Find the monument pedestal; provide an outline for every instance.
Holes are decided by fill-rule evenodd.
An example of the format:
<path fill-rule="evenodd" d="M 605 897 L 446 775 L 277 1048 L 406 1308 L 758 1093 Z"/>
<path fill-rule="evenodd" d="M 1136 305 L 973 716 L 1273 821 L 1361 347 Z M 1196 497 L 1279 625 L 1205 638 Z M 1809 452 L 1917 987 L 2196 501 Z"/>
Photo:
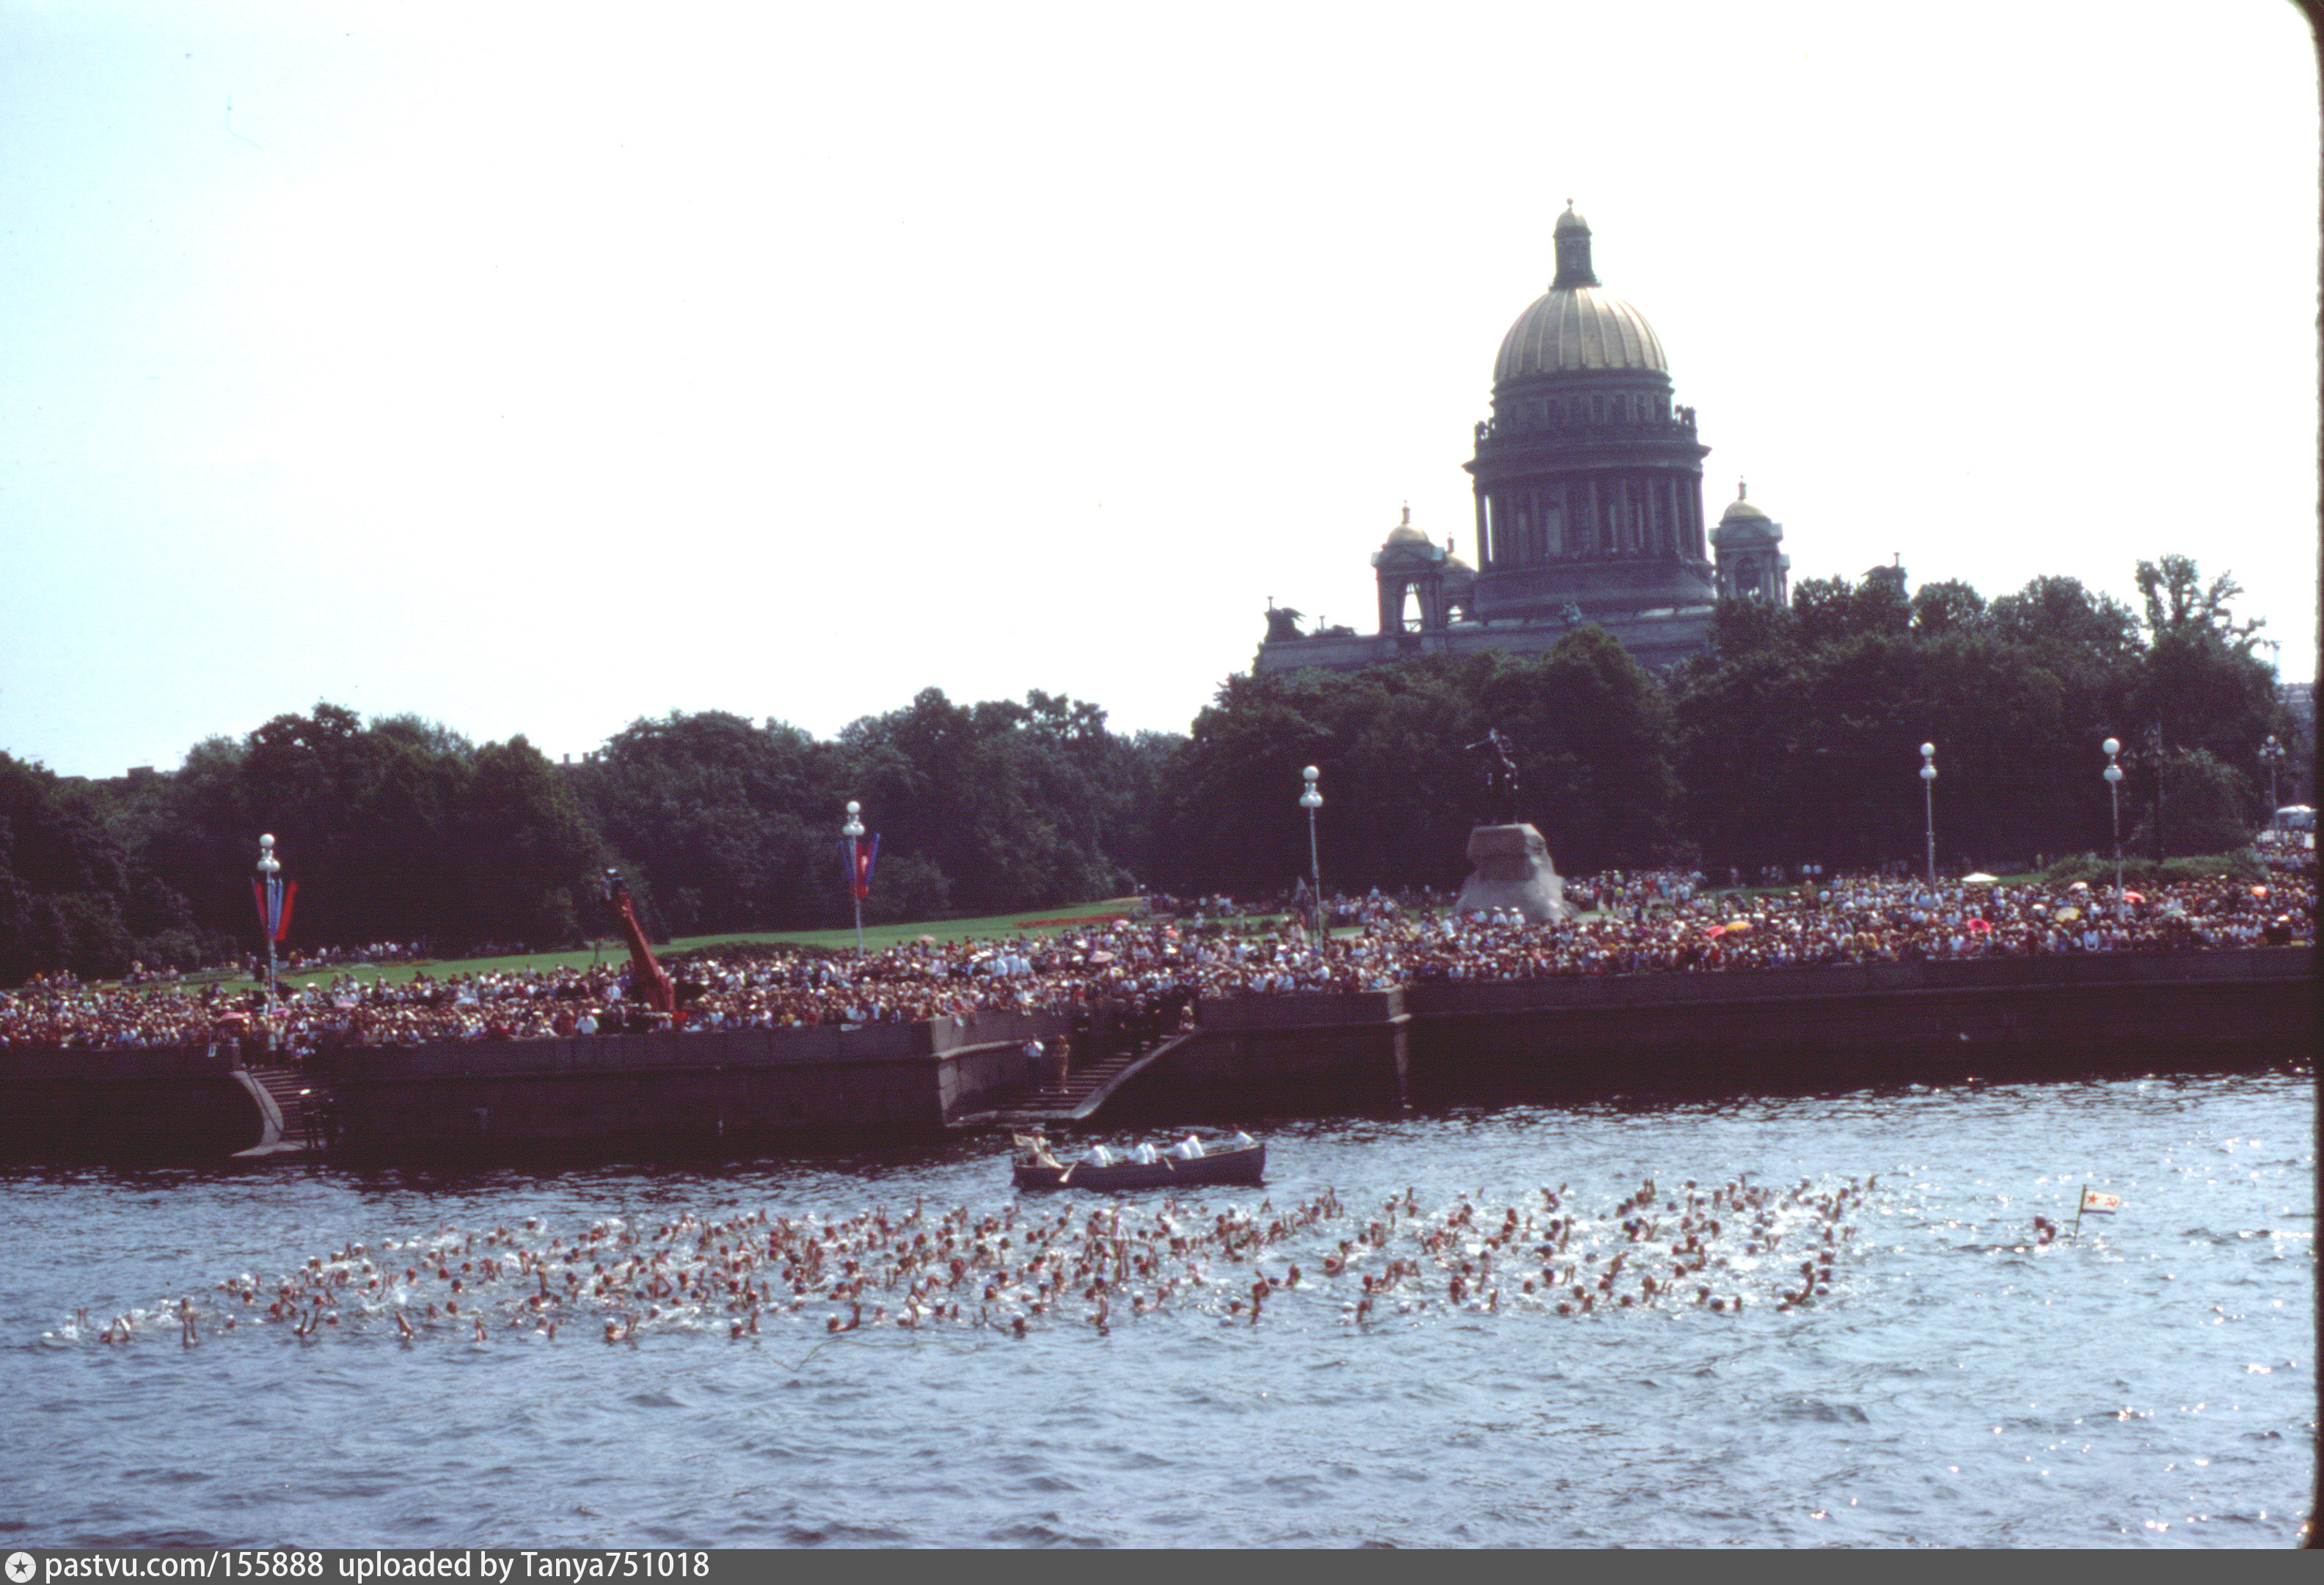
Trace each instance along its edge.
<path fill-rule="evenodd" d="M 1529 824 L 1478 826 L 1472 830 L 1465 851 L 1473 869 L 1462 889 L 1454 908 L 1463 916 L 1474 910 L 1516 909 L 1528 923 L 1553 923 L 1571 918 L 1576 911 L 1564 898 L 1563 880 L 1555 871 L 1541 834 Z"/>

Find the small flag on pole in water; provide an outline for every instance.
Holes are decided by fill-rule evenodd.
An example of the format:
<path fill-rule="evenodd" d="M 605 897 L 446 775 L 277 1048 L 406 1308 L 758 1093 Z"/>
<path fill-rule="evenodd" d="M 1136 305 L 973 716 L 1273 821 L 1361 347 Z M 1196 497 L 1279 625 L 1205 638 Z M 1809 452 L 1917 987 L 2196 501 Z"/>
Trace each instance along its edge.
<path fill-rule="evenodd" d="M 2077 1239 L 2081 1220 L 2085 1214 L 2115 1214 L 2120 1211 L 2123 1202 L 2120 1195 L 2092 1189 L 2086 1184 L 2080 1194 L 2074 1230 Z"/>

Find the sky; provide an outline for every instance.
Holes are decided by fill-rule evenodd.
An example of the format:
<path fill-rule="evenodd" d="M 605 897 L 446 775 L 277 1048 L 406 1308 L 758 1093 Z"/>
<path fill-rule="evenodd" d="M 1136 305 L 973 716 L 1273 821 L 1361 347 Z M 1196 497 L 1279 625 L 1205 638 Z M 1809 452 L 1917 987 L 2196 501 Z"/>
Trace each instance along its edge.
<path fill-rule="evenodd" d="M 2306 22 L 2286 0 L 1875 7 L 1848 4 L 911 5 L 37 4 L 0 0 L 0 750 L 68 775 L 112 777 L 324 701 L 579 757 L 637 718 L 715 708 L 827 735 L 936 687 L 958 702 L 1059 692 L 1104 706 L 1116 731 L 1180 731 L 1255 651 L 1268 599 L 1371 631 L 1371 554 L 1408 502 L 1416 525 L 1475 558 L 1466 461 L 1501 336 L 1554 273 L 1551 226 L 1569 197 L 1593 226 L 1598 276 L 1655 326 L 1706 445 L 1704 504 L 1714 521 L 1740 479 L 1784 529 L 1794 582 L 1903 560 L 1913 583 L 1960 577 L 1991 597 L 2058 573 L 2135 603 L 2135 563 L 2178 551 L 2241 583 L 2291 681 L 2313 678 L 2317 638 L 2318 88 Z"/>

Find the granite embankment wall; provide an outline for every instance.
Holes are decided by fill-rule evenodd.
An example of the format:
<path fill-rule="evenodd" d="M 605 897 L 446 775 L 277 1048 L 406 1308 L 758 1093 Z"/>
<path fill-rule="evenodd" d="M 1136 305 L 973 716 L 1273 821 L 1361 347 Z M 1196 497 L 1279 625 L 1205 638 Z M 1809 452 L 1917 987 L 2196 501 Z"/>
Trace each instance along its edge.
<path fill-rule="evenodd" d="M 936 1132 L 954 1117 L 1024 1090 L 1035 1077 L 1023 1044 L 1063 1032 L 1065 1020 L 1047 1016 L 986 1013 L 917 1024 L 596 1037 L 508 1043 L 467 1043 L 416 1048 L 353 1048 L 326 1055 L 319 1066 L 335 1099 L 335 1149 L 358 1156 L 609 1143 L 742 1144 L 800 1131 Z"/>
<path fill-rule="evenodd" d="M 257 1101 L 235 1074 L 240 1063 L 231 1045 L 208 1047 L 110 1050 L 0 1050 L 0 1157 L 39 1160 L 94 1159 L 133 1161 L 221 1159 L 260 1142 L 263 1127 Z"/>
<path fill-rule="evenodd" d="M 1389 1110 L 1400 1105 L 1661 1091 L 1736 1093 L 1917 1083 L 2234 1068 L 2313 1059 L 2316 1039 L 2312 948 L 1866 965 L 1749 973 L 1633 975 L 1499 982 L 1437 981 L 1369 994 L 1230 998 L 1199 1004 L 1200 1031 L 1138 1071 L 1101 1109 L 1100 1122 Z M 1056 1017 L 989 1013 L 918 1025 L 760 1030 L 340 1050 L 316 1059 L 334 1098 L 337 1148 L 388 1160 L 446 1152 L 747 1143 L 840 1132 L 927 1133 L 1020 1096 L 1038 1078 L 1023 1043 L 1065 1032 Z M 204 1050 L 0 1051 L 0 1152 L 19 1159 L 217 1159 L 258 1141 L 262 1123 L 231 1046 Z"/>
<path fill-rule="evenodd" d="M 1107 1106 L 1108 1120 L 1263 1110 L 1316 1113 L 1373 1110 L 1383 1099 L 1419 1104 L 1647 1092 L 1740 1092 L 2246 1067 L 2314 1059 L 2316 1027 L 2313 948 L 1888 963 L 1720 974 L 1645 974 L 1493 982 L 1433 981 L 1366 997 L 1250 997 L 1200 1004 L 1201 1035 L 1140 1073 Z"/>
<path fill-rule="evenodd" d="M 1159 1120 L 1241 1113 L 1320 1114 L 1397 1108 L 1408 1092 L 1411 1027 L 1407 990 L 1362 993 L 1254 996 L 1201 1000 L 1197 1008 L 1198 1035 L 1178 1044 L 1121 1085 L 1101 1110 L 1102 1121 Z"/>

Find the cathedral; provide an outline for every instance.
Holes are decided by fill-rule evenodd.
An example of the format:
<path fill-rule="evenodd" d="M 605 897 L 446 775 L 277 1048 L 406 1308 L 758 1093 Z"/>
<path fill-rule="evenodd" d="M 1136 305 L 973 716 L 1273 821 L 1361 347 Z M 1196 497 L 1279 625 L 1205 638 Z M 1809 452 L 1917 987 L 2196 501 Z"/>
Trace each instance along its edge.
<path fill-rule="evenodd" d="M 1612 634 L 1642 665 L 1657 669 L 1704 650 L 1713 602 L 1722 594 L 1787 603 L 1789 558 L 1781 551 L 1782 528 L 1742 490 L 1706 536 L 1702 502 L 1702 459 L 1694 409 L 1677 405 L 1664 349 L 1643 314 L 1601 287 L 1592 265 L 1591 228 L 1570 204 L 1554 226 L 1556 271 L 1548 290 L 1520 315 L 1504 337 L 1495 366 L 1491 417 L 1474 427 L 1474 566 L 1410 522 L 1409 508 L 1371 558 L 1378 586 L 1378 631 L 1366 635 L 1343 627 L 1302 633 L 1296 611 L 1271 610 L 1256 670 L 1351 669 L 1423 654 L 1547 650 L 1574 626 L 1593 622 Z"/>

